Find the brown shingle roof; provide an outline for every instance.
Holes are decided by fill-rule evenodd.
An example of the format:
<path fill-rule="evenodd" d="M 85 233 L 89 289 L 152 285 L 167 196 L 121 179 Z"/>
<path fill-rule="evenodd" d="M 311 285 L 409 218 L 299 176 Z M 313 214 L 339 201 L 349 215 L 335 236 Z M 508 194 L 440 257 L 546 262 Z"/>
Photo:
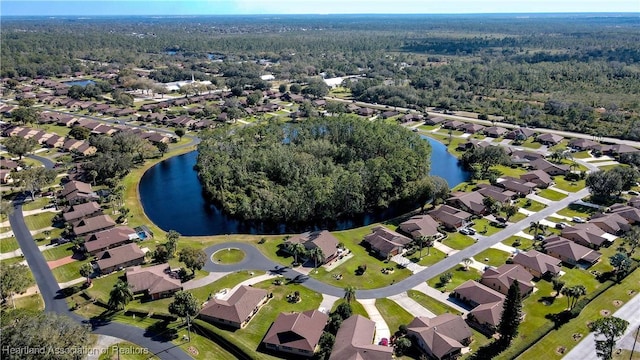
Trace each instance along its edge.
<path fill-rule="evenodd" d="M 101 208 L 99 204 L 95 202 L 88 202 L 86 203 L 78 204 L 74 205 L 66 212 L 63 215 L 64 220 L 68 222 L 79 219 L 88 215 L 101 211 Z"/>
<path fill-rule="evenodd" d="M 414 239 L 418 238 L 422 236 L 437 236 L 441 235 L 438 231 L 439 224 L 429 215 L 418 215 L 412 217 L 408 220 L 400 224 L 399 227 L 401 230 L 411 235 Z"/>
<path fill-rule="evenodd" d="M 497 284 L 499 288 L 493 290 L 497 290 L 505 294 L 507 293 L 509 288 L 513 282 L 517 282 L 521 294 L 528 294 L 534 287 L 531 283 L 533 276 L 525 269 L 521 265 L 513 264 L 505 264 L 496 269 L 490 268 L 485 271 L 480 282 L 483 284 L 491 287 L 491 284 Z"/>
<path fill-rule="evenodd" d="M 128 244 L 122 246 L 107 250 L 97 255 L 97 264 L 100 270 L 108 269 L 115 266 L 115 267 L 140 258 L 144 258 L 145 254 L 138 246 L 137 244 Z"/>
<path fill-rule="evenodd" d="M 317 310 L 310 310 L 300 313 L 280 313 L 263 339 L 263 343 L 286 346 L 295 349 L 299 349 L 312 352 L 314 351 L 318 343 L 328 319 L 327 315 Z"/>
<path fill-rule="evenodd" d="M 386 346 L 374 345 L 372 343 L 375 332 L 375 323 L 372 321 L 360 315 L 354 315 L 344 320 L 336 335 L 334 344 L 329 360 L 391 360 L 393 357 L 393 348 Z"/>
<path fill-rule="evenodd" d="M 421 317 L 416 317 L 408 326 L 409 333 L 416 337 L 421 338 L 423 342 L 431 352 L 434 355 L 438 358 L 442 358 L 449 354 L 466 347 L 462 344 L 466 342 L 473 334 L 461 316 L 446 313 L 433 318 Z"/>
<path fill-rule="evenodd" d="M 326 260 L 336 253 L 339 241 L 327 230 L 323 230 L 321 231 L 307 232 L 294 236 L 286 241 L 290 243 L 301 243 L 309 250 L 317 247 L 321 249 Z"/>
<path fill-rule="evenodd" d="M 110 216 L 106 215 L 99 215 L 94 217 L 88 218 L 82 220 L 73 227 L 74 234 L 79 236 L 100 230 L 115 226 L 116 224 Z"/>
<path fill-rule="evenodd" d="M 150 295 L 164 292 L 182 290 L 181 280 L 173 277 L 169 273 L 170 268 L 168 264 L 160 264 L 158 265 L 143 268 L 140 266 L 136 266 L 126 269 L 126 278 L 129 285 L 134 293 L 146 291 Z"/>
<path fill-rule="evenodd" d="M 268 294 L 266 290 L 251 287 L 242 285 L 226 300 L 213 299 L 201 310 L 201 314 L 212 317 L 226 320 L 238 323 L 243 323 L 256 307 Z"/>
<path fill-rule="evenodd" d="M 549 273 L 554 275 L 559 273 L 561 269 L 560 264 L 560 260 L 535 250 L 529 250 L 531 251 L 517 253 L 513 258 L 513 262 L 522 266 L 528 269 L 532 269 L 541 274 Z"/>
<path fill-rule="evenodd" d="M 406 245 L 412 240 L 394 231 L 388 229 L 382 226 L 378 226 L 372 229 L 372 233 L 365 236 L 364 241 L 370 245 L 374 249 L 383 253 L 387 253 L 393 249 L 397 247 L 402 247 Z"/>
<path fill-rule="evenodd" d="M 454 292 L 459 295 L 460 298 L 465 298 L 469 300 L 478 304 L 493 303 L 499 301 L 503 301 L 505 297 L 504 295 L 478 282 L 471 280 L 469 280 L 454 289 Z"/>
<path fill-rule="evenodd" d="M 84 244 L 86 251 L 90 253 L 111 247 L 112 246 L 135 239 L 137 235 L 134 229 L 126 226 L 121 226 L 102 231 L 92 234 Z"/>
<path fill-rule="evenodd" d="M 548 252 L 555 253 L 576 263 L 579 261 L 583 260 L 589 263 L 593 263 L 601 257 L 600 253 L 591 249 L 576 243 L 568 239 L 557 236 L 553 236 L 544 240 L 544 249 Z"/>

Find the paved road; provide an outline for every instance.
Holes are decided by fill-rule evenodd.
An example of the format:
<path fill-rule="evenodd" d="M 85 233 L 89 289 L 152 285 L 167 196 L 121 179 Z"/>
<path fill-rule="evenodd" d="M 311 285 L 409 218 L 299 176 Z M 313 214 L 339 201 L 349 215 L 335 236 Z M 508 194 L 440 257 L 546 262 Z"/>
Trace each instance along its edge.
<path fill-rule="evenodd" d="M 45 168 L 49 169 L 53 169 L 54 165 L 54 162 L 48 158 L 33 154 L 28 154 L 30 155 L 26 155 L 26 157 L 39 161 L 43 164 Z"/>
<path fill-rule="evenodd" d="M 479 241 L 472 245 L 451 255 L 437 263 L 405 279 L 387 287 L 368 290 L 358 290 L 355 295 L 359 299 L 372 299 L 389 297 L 395 295 L 400 294 L 457 265 L 466 257 L 471 257 L 515 234 L 529 228 L 531 222 L 537 222 L 566 207 L 571 203 L 588 195 L 588 189 L 583 189 L 578 192 L 572 193 L 565 198 L 552 204 L 544 209 L 514 224 L 491 236 L 478 236 Z M 220 265 L 209 262 L 205 265 L 204 270 L 216 272 L 224 272 L 250 269 L 263 270 L 272 270 L 280 265 L 268 259 L 257 249 L 252 245 L 244 243 L 225 243 L 214 245 L 204 250 L 210 256 L 218 250 L 229 248 L 237 248 L 243 250 L 246 254 L 245 259 L 239 263 L 228 265 Z M 310 278 L 304 281 L 304 286 L 321 293 L 341 297 L 345 294 L 343 289 Z M 287 278 L 293 278 L 301 273 L 292 269 L 286 269 L 281 272 Z"/>
<path fill-rule="evenodd" d="M 87 320 L 70 311 L 65 300 L 61 295 L 59 286 L 30 233 L 24 221 L 21 205 L 14 205 L 14 211 L 9 217 L 10 223 L 27 262 L 33 274 L 45 304 L 45 311 L 66 315 L 79 322 L 90 324 L 94 333 L 125 339 L 148 349 L 162 359 L 186 359 L 190 358 L 181 348 L 172 343 L 156 337 L 151 333 L 139 328 L 112 322 L 100 322 L 92 320 Z"/>
<path fill-rule="evenodd" d="M 629 321 L 629 325 L 625 334 L 617 344 L 616 348 L 632 349 L 634 345 L 634 337 L 640 326 L 640 295 L 636 295 L 612 315 Z M 595 349 L 595 340 L 594 333 L 590 333 L 582 339 L 563 359 L 572 360 L 597 360 Z M 635 344 L 635 351 L 640 353 L 640 344 Z"/>

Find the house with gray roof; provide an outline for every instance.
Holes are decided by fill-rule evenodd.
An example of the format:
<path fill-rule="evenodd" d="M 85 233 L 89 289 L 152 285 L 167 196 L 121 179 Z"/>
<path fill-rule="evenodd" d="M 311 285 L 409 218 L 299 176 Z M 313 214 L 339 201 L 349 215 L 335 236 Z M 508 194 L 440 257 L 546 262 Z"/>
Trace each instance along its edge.
<path fill-rule="evenodd" d="M 226 299 L 212 299 L 201 310 L 198 317 L 206 321 L 240 329 L 246 326 L 253 317 L 269 299 L 269 294 L 266 290 L 243 285 Z"/>
<path fill-rule="evenodd" d="M 144 261 L 145 253 L 141 250 L 137 244 L 132 243 L 110 249 L 96 255 L 98 270 L 103 274 L 107 274 L 120 269 L 132 266 L 141 265 Z"/>
<path fill-rule="evenodd" d="M 460 356 L 465 348 L 467 348 L 472 341 L 472 334 L 471 330 L 461 316 L 446 313 L 433 318 L 421 317 L 416 317 L 407 327 L 407 335 L 413 338 L 418 346 L 428 357 L 438 359 L 454 359 Z"/>
<path fill-rule="evenodd" d="M 559 259 L 566 264 L 571 266 L 582 265 L 588 267 L 598 262 L 602 254 L 590 248 L 583 246 L 563 237 L 557 236 L 553 236 L 543 240 L 543 246 L 546 253 Z"/>
<path fill-rule="evenodd" d="M 336 335 L 334 343 L 329 360 L 390 360 L 394 358 L 392 347 L 373 344 L 375 332 L 375 322 L 372 321 L 360 315 L 354 315 L 343 321 Z"/>
<path fill-rule="evenodd" d="M 134 294 L 142 293 L 152 300 L 155 300 L 172 296 L 174 293 L 183 289 L 180 279 L 177 274 L 172 272 L 168 264 L 161 264 L 148 267 L 135 266 L 126 269 L 126 280 Z"/>
<path fill-rule="evenodd" d="M 483 274 L 480 283 L 493 289 L 505 295 L 508 293 L 509 288 L 513 283 L 517 284 L 520 290 L 520 293 L 523 298 L 527 296 L 533 292 L 534 286 L 532 282 L 533 276 L 523 267 L 517 264 L 505 264 L 497 268 L 488 268 Z"/>
<path fill-rule="evenodd" d="M 413 239 L 417 239 L 423 237 L 431 237 L 436 240 L 440 238 L 444 237 L 444 235 L 438 231 L 439 225 L 437 221 L 433 219 L 430 215 L 417 215 L 412 217 L 408 220 L 400 224 L 399 227 L 403 232 L 410 235 Z"/>
<path fill-rule="evenodd" d="M 513 263 L 521 266 L 528 271 L 536 278 L 541 278 L 544 276 L 557 276 L 561 270 L 561 261 L 558 259 L 546 254 L 534 250 L 530 250 L 526 252 L 518 252 L 513 258 Z"/>
<path fill-rule="evenodd" d="M 322 250 L 324 260 L 323 263 L 330 262 L 338 256 L 339 252 L 338 246 L 339 242 L 330 232 L 326 230 L 307 232 L 291 237 L 284 242 L 292 244 L 299 243 L 303 244 L 306 250 L 311 250 L 315 248 L 318 248 Z"/>

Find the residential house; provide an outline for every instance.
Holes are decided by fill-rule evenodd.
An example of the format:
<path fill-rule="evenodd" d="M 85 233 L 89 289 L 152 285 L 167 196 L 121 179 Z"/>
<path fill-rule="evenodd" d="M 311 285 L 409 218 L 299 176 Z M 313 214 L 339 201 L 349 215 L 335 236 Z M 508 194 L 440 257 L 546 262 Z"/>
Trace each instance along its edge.
<path fill-rule="evenodd" d="M 410 114 L 406 114 L 401 117 L 401 122 L 404 123 L 405 123 L 413 121 L 422 121 L 424 118 L 424 116 L 420 114 L 414 113 L 408 113 Z"/>
<path fill-rule="evenodd" d="M 436 209 L 429 211 L 428 213 L 433 219 L 437 221 L 450 230 L 454 230 L 467 225 L 470 221 L 473 215 L 465 211 L 452 207 L 448 205 L 443 205 Z"/>
<path fill-rule="evenodd" d="M 558 259 L 549 255 L 534 250 L 530 250 L 526 252 L 518 252 L 513 258 L 513 263 L 521 266 L 531 273 L 535 278 L 541 278 L 544 276 L 551 276 L 549 277 L 557 276 L 561 270 L 561 261 Z"/>
<path fill-rule="evenodd" d="M 72 230 L 75 236 L 84 236 L 96 232 L 112 228 L 116 226 L 116 224 L 110 216 L 106 215 L 98 215 L 93 217 L 81 219 L 81 220 L 74 224 Z"/>
<path fill-rule="evenodd" d="M 306 232 L 289 238 L 286 242 L 292 244 L 299 243 L 303 244 L 306 250 L 311 250 L 315 248 L 318 248 L 322 250 L 323 258 L 324 259 L 322 263 L 326 263 L 335 259 L 339 253 L 338 245 L 339 241 L 327 230 L 323 230 L 321 231 Z"/>
<path fill-rule="evenodd" d="M 335 341 L 330 355 L 329 360 L 390 360 L 394 358 L 392 347 L 373 344 L 375 332 L 375 322 L 360 315 L 354 315 L 343 321 L 335 337 Z"/>
<path fill-rule="evenodd" d="M 216 323 L 239 329 L 245 327 L 252 318 L 269 299 L 269 293 L 265 290 L 243 285 L 236 289 L 227 299 L 212 299 L 203 307 L 198 316 L 204 320 L 212 323 Z"/>
<path fill-rule="evenodd" d="M 544 145 L 550 146 L 554 146 L 561 142 L 561 141 L 565 138 L 561 136 L 556 134 L 550 133 L 546 133 L 539 135 L 536 137 L 536 141 Z"/>
<path fill-rule="evenodd" d="M 610 234 L 615 235 L 620 235 L 626 231 L 630 230 L 631 226 L 627 220 L 624 217 L 617 213 L 612 213 L 608 214 L 601 214 L 596 217 L 594 217 L 588 222 L 595 225 L 604 231 Z"/>
<path fill-rule="evenodd" d="M 468 323 L 475 328 L 485 334 L 490 335 L 496 332 L 497 327 L 500 321 L 503 308 L 503 303 L 506 296 L 478 282 L 472 280 L 468 280 L 454 289 L 451 296 L 464 302 L 473 307 L 467 317 Z"/>
<path fill-rule="evenodd" d="M 600 145 L 599 143 L 588 139 L 584 139 L 576 138 L 569 141 L 568 146 L 577 150 L 582 151 L 586 150 L 590 150 Z"/>
<path fill-rule="evenodd" d="M 561 233 L 561 236 L 565 238 L 573 241 L 581 245 L 597 249 L 604 245 L 608 245 L 612 240 L 604 236 L 605 232 L 595 224 L 585 223 L 583 224 L 576 224 L 572 226 L 564 228 Z"/>
<path fill-rule="evenodd" d="M 516 193 L 510 190 L 506 190 L 502 188 L 488 184 L 478 184 L 478 190 L 475 190 L 484 196 L 492 199 L 504 205 L 510 204 L 512 199 L 516 196 Z"/>
<path fill-rule="evenodd" d="M 466 133 L 474 134 L 482 131 L 486 128 L 482 125 L 473 123 L 466 123 L 460 127 L 460 130 L 464 131 Z"/>
<path fill-rule="evenodd" d="M 455 120 L 450 120 L 443 123 L 442 126 L 443 129 L 457 130 L 461 129 L 463 125 L 466 125 L 463 122 Z"/>
<path fill-rule="evenodd" d="M 537 170 L 540 170 L 545 172 L 552 176 L 560 175 L 564 175 L 569 172 L 570 168 L 566 165 L 562 165 L 554 164 L 544 159 L 536 159 L 538 160 L 531 161 L 530 164 L 531 167 Z"/>
<path fill-rule="evenodd" d="M 492 146 L 490 142 L 484 141 L 479 141 L 474 139 L 470 139 L 469 141 L 461 143 L 457 146 L 457 150 L 462 151 L 464 151 L 472 149 L 485 148 L 491 146 Z"/>
<path fill-rule="evenodd" d="M 70 181 L 63 185 L 60 195 L 67 200 L 70 205 L 73 205 L 85 202 L 96 201 L 99 199 L 97 195 L 92 189 L 90 184 L 85 183 L 78 181 Z"/>
<path fill-rule="evenodd" d="M 423 237 L 430 237 L 437 240 L 445 236 L 438 231 L 438 222 L 433 219 L 430 215 L 418 215 L 412 217 L 408 220 L 400 224 L 399 227 L 403 232 L 410 235 L 413 239 L 417 239 Z"/>
<path fill-rule="evenodd" d="M 126 269 L 126 280 L 132 291 L 135 295 L 141 293 L 152 300 L 155 300 L 172 296 L 174 293 L 183 289 L 179 276 L 174 272 L 172 272 L 168 264 L 161 264 L 148 267 L 135 266 Z"/>
<path fill-rule="evenodd" d="M 447 204 L 454 207 L 458 208 L 470 213 L 477 215 L 483 215 L 487 213 L 487 209 L 483 202 L 484 196 L 480 193 L 476 191 L 466 193 L 468 192 L 456 192 L 451 195 L 453 196 L 446 200 Z"/>
<path fill-rule="evenodd" d="M 5 184 L 13 183 L 14 180 L 12 178 L 10 169 L 0 169 L 0 183 Z"/>
<path fill-rule="evenodd" d="M 312 357 L 318 347 L 318 344 L 329 316 L 317 310 L 310 310 L 300 313 L 280 313 L 269 329 L 262 341 L 266 349 L 294 354 L 298 356 L 308 357 Z"/>
<path fill-rule="evenodd" d="M 78 147 L 73 150 L 72 151 L 76 154 L 82 155 L 84 156 L 88 156 L 92 155 L 96 153 L 97 149 L 96 147 L 92 146 L 87 142 L 83 142 Z"/>
<path fill-rule="evenodd" d="M 442 123 L 446 120 L 442 117 L 428 117 L 424 122 L 425 125 L 437 125 Z"/>
<path fill-rule="evenodd" d="M 399 115 L 399 113 L 398 111 L 390 110 L 391 111 L 386 111 L 381 114 L 381 117 L 384 119 L 388 119 L 395 116 Z"/>
<path fill-rule="evenodd" d="M 506 139 L 510 139 L 522 141 L 527 140 L 527 139 L 535 134 L 535 130 L 528 128 L 518 128 L 513 130 L 506 133 L 505 136 Z"/>
<path fill-rule="evenodd" d="M 507 190 L 511 191 L 517 195 L 527 195 L 533 193 L 535 188 L 536 188 L 537 184 L 519 179 L 508 177 L 502 179 L 498 181 L 498 185 L 506 189 Z"/>
<path fill-rule="evenodd" d="M 511 163 L 518 165 L 530 164 L 533 161 L 540 159 L 544 159 L 544 155 L 537 153 L 529 151 L 521 150 L 513 150 L 509 152 L 509 154 Z"/>
<path fill-rule="evenodd" d="M 540 188 L 546 188 L 554 184 L 553 180 L 548 173 L 542 170 L 534 170 L 521 175 L 520 174 L 520 179 L 525 180 L 523 181 L 534 183 Z"/>
<path fill-rule="evenodd" d="M 640 224 L 640 198 L 638 201 L 639 207 L 634 207 L 626 205 L 618 204 L 621 206 L 613 206 L 609 208 L 611 212 L 619 215 L 626 220 L 631 224 Z"/>
<path fill-rule="evenodd" d="M 93 201 L 85 203 L 81 203 L 73 205 L 66 210 L 62 215 L 65 222 L 75 222 L 81 219 L 89 217 L 97 216 L 102 214 L 102 210 L 99 204 Z"/>
<path fill-rule="evenodd" d="M 498 138 L 503 136 L 504 134 L 508 132 L 508 130 L 507 129 L 502 127 L 492 126 L 493 127 L 488 127 L 484 129 L 484 132 L 486 136 L 494 138 Z"/>
<path fill-rule="evenodd" d="M 411 239 L 396 232 L 382 226 L 378 226 L 372 229 L 372 233 L 365 236 L 363 242 L 368 245 L 369 249 L 383 258 L 387 258 L 387 257 L 402 253 L 407 244 L 411 243 Z"/>
<path fill-rule="evenodd" d="M 492 268 L 488 268 L 483 274 L 480 283 L 489 287 L 503 294 L 507 294 L 510 286 L 515 282 L 519 287 L 521 296 L 524 298 L 533 292 L 534 286 L 532 282 L 533 276 L 522 266 L 515 264 L 505 264 L 496 269 Z"/>
<path fill-rule="evenodd" d="M 107 274 L 119 269 L 137 265 L 141 265 L 144 261 L 145 253 L 140 249 L 138 245 L 132 243 L 110 249 L 97 254 L 96 257 L 98 269 L 102 274 Z"/>
<path fill-rule="evenodd" d="M 546 253 L 559 259 L 566 264 L 571 266 L 582 265 L 588 267 L 596 263 L 601 258 L 601 253 L 587 247 L 578 244 L 568 239 L 558 236 L 553 236 L 543 240 L 543 246 Z"/>
<path fill-rule="evenodd" d="M 45 141 L 45 145 L 48 147 L 53 148 L 58 148 L 62 147 L 66 139 L 56 134 L 54 134 Z"/>
<path fill-rule="evenodd" d="M 91 255 L 95 255 L 99 252 L 124 245 L 133 241 L 139 238 L 137 232 L 132 228 L 125 226 L 118 226 L 113 228 L 97 232 L 90 235 L 83 244 L 85 251 Z"/>
<path fill-rule="evenodd" d="M 428 357 L 438 359 L 455 359 L 461 356 L 463 349 L 467 348 L 472 341 L 472 332 L 462 317 L 454 314 L 446 313 L 433 318 L 423 317 L 416 317 L 407 327 L 407 335 L 414 339 L 419 348 L 426 353 Z"/>
<path fill-rule="evenodd" d="M 628 200 L 628 205 L 632 207 L 640 209 L 640 196 L 637 196 L 630 198 L 629 202 Z"/>
<path fill-rule="evenodd" d="M 613 156 L 618 156 L 623 154 L 634 153 L 640 152 L 640 149 L 624 144 L 612 144 L 614 145 L 609 145 L 608 147 L 603 153 Z"/>
<path fill-rule="evenodd" d="M 374 115 L 375 114 L 375 110 L 370 108 L 364 107 L 362 108 L 360 108 L 357 112 L 358 115 L 363 116 L 369 117 Z"/>

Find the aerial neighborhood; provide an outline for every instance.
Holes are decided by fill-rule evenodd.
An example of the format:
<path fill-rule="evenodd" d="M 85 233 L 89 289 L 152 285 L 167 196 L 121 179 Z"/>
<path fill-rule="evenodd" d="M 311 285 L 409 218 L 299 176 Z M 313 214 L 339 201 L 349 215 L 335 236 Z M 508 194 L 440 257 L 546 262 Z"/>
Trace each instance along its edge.
<path fill-rule="evenodd" d="M 204 359 L 580 359 L 595 354 L 604 359 L 633 358 L 640 353 L 632 347 L 637 320 L 640 250 L 640 144 L 638 90 L 637 28 L 624 22 L 613 32 L 606 17 L 532 17 L 540 27 L 509 18 L 491 17 L 482 30 L 469 18 L 397 15 L 388 17 L 308 16 L 271 19 L 236 17 L 74 19 L 50 18 L 37 23 L 21 17 L 3 17 L 0 77 L 0 178 L 1 202 L 0 257 L 2 358 L 22 358 L 19 350 L 39 346 L 88 349 L 115 358 Z M 41 340 L 40 334 L 59 334 L 60 338 Z"/>

